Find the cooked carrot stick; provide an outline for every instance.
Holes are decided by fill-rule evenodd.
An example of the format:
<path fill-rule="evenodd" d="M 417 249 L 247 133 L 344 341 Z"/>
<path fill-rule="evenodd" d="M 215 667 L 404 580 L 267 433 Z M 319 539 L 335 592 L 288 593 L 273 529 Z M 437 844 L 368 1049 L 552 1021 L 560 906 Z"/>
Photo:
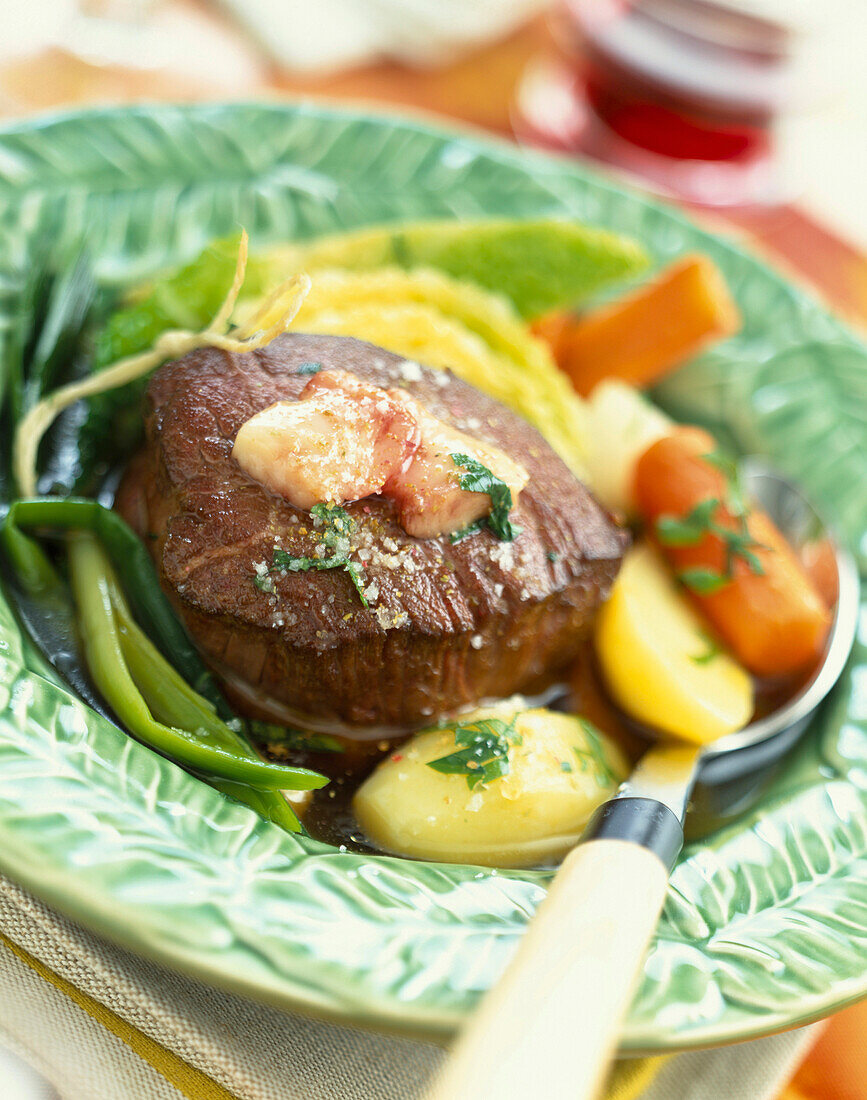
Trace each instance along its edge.
<path fill-rule="evenodd" d="M 717 267 L 704 256 L 689 256 L 664 269 L 656 278 L 624 297 L 583 315 L 553 314 L 538 321 L 533 330 L 550 343 L 559 366 L 569 375 L 577 391 L 586 397 L 603 378 L 618 378 L 640 387 L 651 385 L 708 344 L 733 334 L 740 326 L 740 314 Z"/>
<path fill-rule="evenodd" d="M 635 495 L 638 508 L 654 538 L 697 605 L 736 656 L 754 675 L 779 676 L 802 670 L 819 659 L 829 631 L 831 615 L 820 594 L 801 562 L 767 514 L 742 501 L 734 469 L 718 454 L 713 437 L 698 428 L 680 428 L 651 445 L 636 462 Z"/>

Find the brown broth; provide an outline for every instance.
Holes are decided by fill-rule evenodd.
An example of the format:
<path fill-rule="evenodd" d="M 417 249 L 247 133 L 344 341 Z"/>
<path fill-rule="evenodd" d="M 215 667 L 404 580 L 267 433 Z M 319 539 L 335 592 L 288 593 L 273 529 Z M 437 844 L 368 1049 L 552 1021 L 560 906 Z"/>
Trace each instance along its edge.
<path fill-rule="evenodd" d="M 312 793 L 310 800 L 302 808 L 294 807 L 305 827 L 313 838 L 336 847 L 344 847 L 349 850 L 370 853 L 379 851 L 363 833 L 353 815 L 352 802 L 355 792 L 377 765 L 399 742 L 380 741 L 374 742 L 345 742 L 344 751 L 324 752 L 310 752 L 273 743 L 262 747 L 267 758 L 293 766 L 310 768 L 328 776 L 331 782 L 325 787 Z"/>

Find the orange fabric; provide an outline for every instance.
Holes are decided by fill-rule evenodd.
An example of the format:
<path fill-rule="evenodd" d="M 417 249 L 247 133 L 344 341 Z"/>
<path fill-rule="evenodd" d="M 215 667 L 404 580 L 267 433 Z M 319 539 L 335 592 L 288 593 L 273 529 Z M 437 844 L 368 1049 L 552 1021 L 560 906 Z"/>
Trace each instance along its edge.
<path fill-rule="evenodd" d="M 778 1100 L 867 1100 L 867 1000 L 846 1010 L 831 1018 L 816 1044 L 789 1084 Z"/>

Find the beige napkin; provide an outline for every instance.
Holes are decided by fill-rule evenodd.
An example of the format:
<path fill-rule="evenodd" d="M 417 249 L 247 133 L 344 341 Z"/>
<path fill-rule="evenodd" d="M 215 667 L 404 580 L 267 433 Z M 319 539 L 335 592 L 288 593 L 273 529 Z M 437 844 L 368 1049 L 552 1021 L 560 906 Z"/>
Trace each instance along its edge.
<path fill-rule="evenodd" d="M 417 1100 L 445 1055 L 438 1046 L 334 1025 L 284 1013 L 216 990 L 146 961 L 79 928 L 0 875 L 0 1041 L 43 1073 L 64 1100 L 224 1100 Z M 641 1093 L 641 1100 L 771 1100 L 815 1040 L 815 1029 L 809 1028 L 731 1048 L 681 1055 L 658 1063 L 659 1072 L 621 1073 L 612 1097 L 636 1096 L 637 1079 L 655 1078 Z"/>

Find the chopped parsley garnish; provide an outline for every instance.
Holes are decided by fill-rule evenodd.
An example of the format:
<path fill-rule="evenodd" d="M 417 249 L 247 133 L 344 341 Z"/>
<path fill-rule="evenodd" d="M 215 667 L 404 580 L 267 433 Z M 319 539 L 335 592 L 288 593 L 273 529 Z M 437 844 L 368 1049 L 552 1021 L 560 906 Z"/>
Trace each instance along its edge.
<path fill-rule="evenodd" d="M 465 491 L 483 493 L 489 496 L 491 501 L 491 510 L 487 517 L 457 533 L 458 537 L 452 536 L 453 543 L 486 525 L 501 541 L 513 541 L 522 529 L 509 521 L 509 513 L 513 505 L 512 493 L 508 485 L 488 468 L 470 456 L 456 453 L 449 455 L 455 464 L 466 472 L 459 474 L 459 487 Z"/>
<path fill-rule="evenodd" d="M 468 537 L 476 533 L 482 529 L 484 525 L 484 521 L 478 520 L 452 533 L 449 537 L 449 541 L 453 544 L 459 543 Z"/>
<path fill-rule="evenodd" d="M 677 573 L 677 579 L 687 588 L 699 595 L 711 595 L 726 587 L 731 581 L 732 577 L 709 567 L 697 567 L 683 570 Z"/>
<path fill-rule="evenodd" d="M 708 635 L 704 635 L 707 648 L 704 652 L 691 656 L 691 660 L 697 665 L 702 666 L 708 664 L 723 653 L 723 649 L 719 645 L 716 640 Z"/>
<path fill-rule="evenodd" d="M 712 451 L 702 456 L 706 462 L 718 469 L 725 476 L 727 483 L 727 495 L 726 504 L 732 514 L 739 517 L 744 517 L 749 514 L 742 483 L 740 470 L 737 464 L 730 456 L 718 451 Z"/>
<path fill-rule="evenodd" d="M 322 539 L 323 544 L 337 554 L 345 555 L 350 550 L 350 539 L 356 527 L 355 522 L 345 509 L 335 504 L 322 502 L 316 504 L 309 510 L 315 525 L 323 528 Z"/>
<path fill-rule="evenodd" d="M 582 717 L 578 718 L 586 738 L 586 749 L 576 745 L 572 747 L 581 771 L 586 772 L 591 770 L 596 781 L 599 786 L 607 789 L 618 784 L 618 779 L 607 759 L 603 746 L 601 733 L 590 721 Z"/>
<path fill-rule="evenodd" d="M 318 362 L 301 362 L 296 368 L 295 373 L 298 375 L 313 375 L 319 372 L 323 369 L 323 364 Z"/>
<path fill-rule="evenodd" d="M 454 726 L 456 751 L 444 757 L 428 762 L 427 766 L 443 774 L 456 774 L 465 776 L 470 790 L 483 786 L 510 773 L 508 753 L 510 746 L 521 744 L 521 738 L 515 728 L 517 714 L 509 722 L 496 718 L 488 718 Z"/>
<path fill-rule="evenodd" d="M 323 552 L 320 556 L 296 556 L 278 547 L 274 548 L 271 569 L 264 575 L 257 573 L 253 583 L 264 592 L 274 590 L 270 572 L 299 572 L 341 569 L 348 574 L 364 607 L 369 607 L 364 591 L 360 567 L 348 558 L 351 548 L 351 536 L 355 528 L 355 522 L 342 507 L 329 503 L 318 503 L 310 509 L 316 526 L 321 528 L 320 546 Z M 270 581 L 272 588 L 264 587 Z M 324 551 L 330 551 L 328 556 Z"/>
<path fill-rule="evenodd" d="M 710 498 L 700 502 L 684 517 L 680 518 L 670 515 L 661 515 L 656 522 L 656 533 L 660 543 L 666 546 L 678 547 L 693 546 L 699 543 L 713 528 L 713 514 L 720 504 L 717 498 Z"/>
<path fill-rule="evenodd" d="M 746 502 L 738 468 L 730 458 L 717 452 L 711 452 L 702 457 L 723 473 L 727 482 L 725 499 L 709 498 L 698 503 L 686 516 L 660 515 L 655 522 L 656 536 L 661 545 L 669 547 L 686 547 L 698 545 L 707 535 L 717 535 L 722 541 L 725 552 L 725 567 L 723 571 L 707 567 L 685 569 L 677 574 L 678 580 L 687 588 L 699 595 L 710 595 L 727 586 L 734 577 L 734 567 L 737 560 L 742 560 L 753 574 L 762 576 L 764 569 L 754 550 L 769 549 L 756 542 L 750 533 L 748 523 L 750 513 Z M 739 525 L 735 528 L 718 523 L 713 517 L 717 509 L 723 505 Z"/>

